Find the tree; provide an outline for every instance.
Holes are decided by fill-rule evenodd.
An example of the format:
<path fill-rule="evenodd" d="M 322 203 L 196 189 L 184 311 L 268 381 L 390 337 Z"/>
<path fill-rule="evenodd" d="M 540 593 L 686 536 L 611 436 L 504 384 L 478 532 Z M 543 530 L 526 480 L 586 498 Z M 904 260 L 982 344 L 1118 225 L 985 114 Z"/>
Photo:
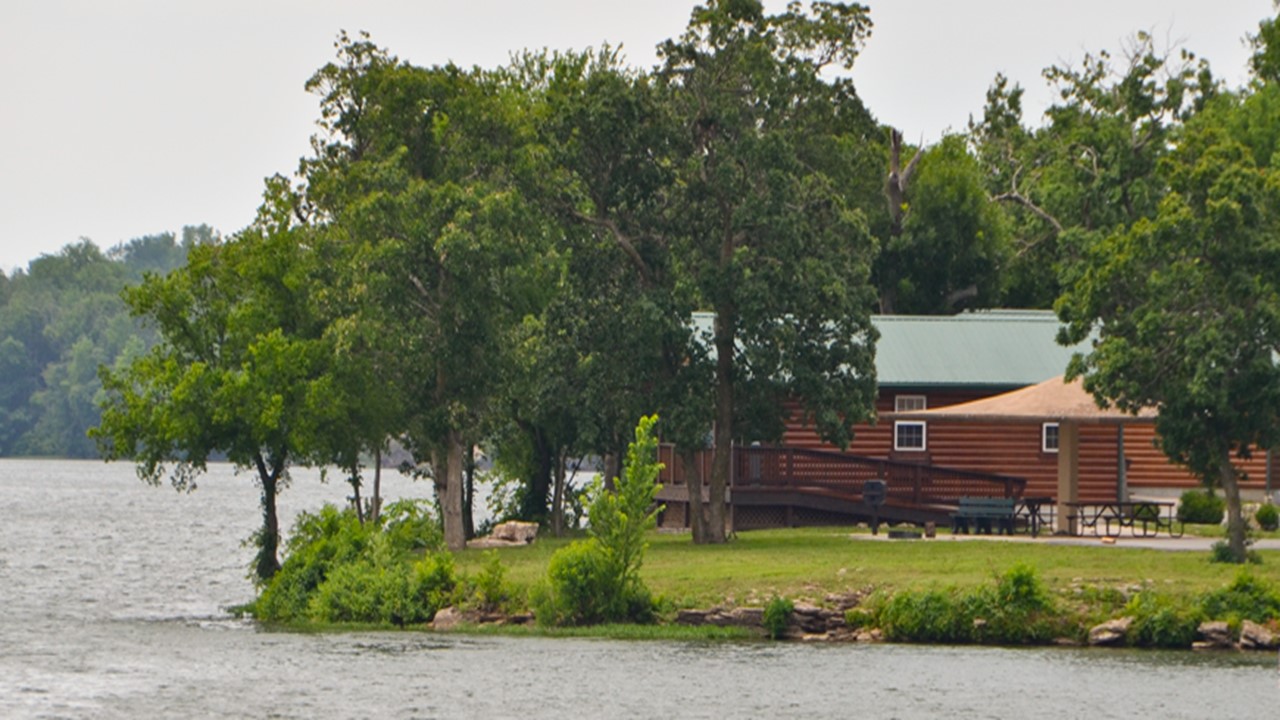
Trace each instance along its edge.
<path fill-rule="evenodd" d="M 724 503 L 734 440 L 780 437 L 787 400 L 800 400 L 804 414 L 827 440 L 847 445 L 852 424 L 870 417 L 874 395 L 874 332 L 868 315 L 875 298 L 868 279 L 874 247 L 863 216 L 842 191 L 841 180 L 854 169 L 846 147 L 866 142 L 875 128 L 848 80 L 826 80 L 821 73 L 831 63 L 849 69 L 871 27 L 864 6 L 814 2 L 807 13 L 795 2 L 779 15 L 766 17 L 760 2 L 728 0 L 696 8 L 686 34 L 661 46 L 663 64 L 659 71 L 681 133 L 673 139 L 674 186 L 670 210 L 670 239 L 682 276 L 676 281 L 694 286 L 702 303 L 714 313 L 714 447 L 706 541 L 725 541 Z"/>
<path fill-rule="evenodd" d="M 429 460 L 443 512 L 445 539 L 451 549 L 465 546 L 467 522 L 464 517 L 464 456 L 480 432 L 505 373 L 506 340 L 527 310 L 527 289 L 540 283 L 539 248 L 546 234 L 538 212 L 519 194 L 511 177 L 529 162 L 525 144 L 527 115 L 523 94 L 497 74 L 448 66 L 423 69 L 399 61 L 365 39 L 353 40 L 342 34 L 338 40 L 339 60 L 318 70 L 307 86 L 321 96 L 323 135 L 314 139 L 315 155 L 302 163 L 306 185 L 300 206 L 340 249 L 360 298 L 359 321 L 378 329 L 365 335 L 385 339 L 386 375 L 396 379 L 407 412 L 399 428 L 418 459 Z"/>
<path fill-rule="evenodd" d="M 892 171 L 887 187 L 893 223 L 875 265 L 874 280 L 880 295 L 880 311 L 885 313 L 950 314 L 962 307 L 982 307 L 997 304 L 1002 291 L 1000 272 L 1009 255 L 1006 224 L 1001 208 L 989 201 L 980 164 L 967 150 L 965 139 L 951 134 L 935 146 L 919 151 L 905 167 Z M 899 155 L 900 136 L 895 134 L 894 159 Z"/>
<path fill-rule="evenodd" d="M 1280 441 L 1280 299 L 1280 177 L 1273 162 L 1264 163 L 1229 130 L 1231 118 L 1240 111 L 1234 98 L 1222 98 L 1189 126 L 1163 165 L 1160 179 L 1171 188 L 1152 219 L 1142 218 L 1090 249 L 1071 276 L 1056 309 L 1066 325 L 1061 340 L 1067 343 L 1092 342 L 1090 351 L 1074 356 L 1067 375 L 1084 377 L 1085 386 L 1099 402 L 1130 410 L 1154 406 L 1159 412 L 1156 426 L 1162 451 L 1200 476 L 1208 486 L 1221 485 L 1227 501 L 1229 546 L 1237 562 L 1245 561 L 1245 527 L 1239 492 L 1240 473 L 1231 460 Z"/>
<path fill-rule="evenodd" d="M 1059 271 L 1091 245 L 1142 218 L 1152 216 L 1166 191 L 1155 168 L 1172 144 L 1177 129 L 1220 90 L 1207 65 L 1189 52 L 1160 51 L 1148 33 L 1138 33 L 1119 63 L 1107 52 L 1086 55 L 1078 67 L 1048 67 L 1043 75 L 1056 88 L 1059 100 L 1046 111 L 1047 124 L 1029 131 L 1021 125 L 1021 90 L 999 75 L 988 94 L 983 119 L 970 130 L 986 174 L 990 197 L 1012 213 L 1014 252 L 1004 271 L 1007 304 L 1028 307 L 1048 307 L 1061 291 Z"/>
<path fill-rule="evenodd" d="M 185 267 L 166 276 L 152 275 L 123 295 L 131 311 L 158 332 L 161 341 L 147 353 L 121 369 L 102 368 L 101 375 L 106 394 L 100 426 L 91 432 L 106 459 L 135 459 L 141 479 L 155 485 L 167 474 L 175 488 L 190 491 L 214 454 L 223 454 L 238 467 L 251 470 L 260 488 L 263 524 L 255 539 L 259 549 L 253 566 L 257 578 L 265 583 L 278 569 L 279 524 L 275 498 L 287 483 L 290 464 L 321 459 L 319 429 L 345 415 L 345 408 L 334 402 L 333 352 L 309 294 L 313 265 L 304 230 L 289 223 L 276 198 L 269 197 L 257 223 L 225 244 L 192 247 Z"/>

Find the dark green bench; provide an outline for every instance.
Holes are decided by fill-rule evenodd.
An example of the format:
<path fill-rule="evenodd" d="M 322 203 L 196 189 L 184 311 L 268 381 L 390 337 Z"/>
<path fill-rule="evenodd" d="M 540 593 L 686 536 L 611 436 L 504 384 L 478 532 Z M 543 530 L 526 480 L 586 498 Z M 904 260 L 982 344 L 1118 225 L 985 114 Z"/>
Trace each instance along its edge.
<path fill-rule="evenodd" d="M 953 534 L 958 533 L 968 534 L 972 531 L 976 533 L 991 534 L 993 529 L 1002 534 L 1012 535 L 1014 529 L 1016 500 L 1012 498 L 970 497 L 960 497 L 957 512 L 951 514 Z"/>

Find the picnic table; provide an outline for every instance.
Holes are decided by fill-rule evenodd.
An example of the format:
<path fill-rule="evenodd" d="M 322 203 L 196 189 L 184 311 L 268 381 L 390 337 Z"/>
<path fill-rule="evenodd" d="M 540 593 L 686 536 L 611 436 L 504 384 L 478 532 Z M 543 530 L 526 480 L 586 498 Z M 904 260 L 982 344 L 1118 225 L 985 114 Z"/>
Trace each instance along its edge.
<path fill-rule="evenodd" d="M 1096 536 L 1117 537 L 1128 527 L 1134 537 L 1151 538 L 1163 532 L 1174 538 L 1183 536 L 1183 524 L 1176 519 L 1174 502 L 1143 500 L 1126 501 L 1094 501 L 1065 503 L 1069 528 L 1073 520 L 1075 534 L 1084 535 L 1087 528 Z"/>
<path fill-rule="evenodd" d="M 1032 537 L 1037 537 L 1043 528 L 1052 528 L 1055 504 L 1055 500 L 1050 497 L 1025 497 L 1019 499 L 1015 512 L 1019 518 L 1025 518 L 1028 530 Z"/>

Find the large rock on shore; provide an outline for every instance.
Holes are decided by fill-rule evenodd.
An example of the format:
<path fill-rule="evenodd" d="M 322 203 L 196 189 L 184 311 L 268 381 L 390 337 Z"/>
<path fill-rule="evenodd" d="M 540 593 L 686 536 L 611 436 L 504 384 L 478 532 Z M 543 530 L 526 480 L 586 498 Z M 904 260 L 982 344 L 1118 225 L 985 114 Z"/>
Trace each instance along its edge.
<path fill-rule="evenodd" d="M 468 547 L 485 549 L 489 548 L 518 546 L 530 544 L 535 540 L 538 532 L 538 525 L 532 522 L 508 521 L 496 525 L 489 536 L 472 540 L 467 543 Z"/>
<path fill-rule="evenodd" d="M 1198 626 L 1197 634 L 1200 639 L 1193 643 L 1193 649 L 1227 649 L 1233 647 L 1233 641 L 1228 623 L 1223 621 L 1205 621 Z"/>
<path fill-rule="evenodd" d="M 1250 620 L 1246 620 L 1242 623 L 1240 638 L 1240 648 L 1248 650 L 1271 650 L 1280 647 L 1280 638 L 1266 627 Z"/>
<path fill-rule="evenodd" d="M 1090 629 L 1088 641 L 1089 646 L 1113 646 L 1125 644 L 1128 632 L 1134 621 L 1132 617 L 1123 617 L 1108 621 Z"/>

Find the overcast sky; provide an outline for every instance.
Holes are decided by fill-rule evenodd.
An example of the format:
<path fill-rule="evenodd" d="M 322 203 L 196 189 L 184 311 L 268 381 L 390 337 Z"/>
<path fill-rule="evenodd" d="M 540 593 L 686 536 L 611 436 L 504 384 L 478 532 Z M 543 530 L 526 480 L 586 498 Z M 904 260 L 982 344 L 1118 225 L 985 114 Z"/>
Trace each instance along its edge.
<path fill-rule="evenodd" d="M 265 176 L 294 171 L 314 129 L 318 103 L 302 87 L 313 71 L 332 58 L 337 30 L 369 30 L 375 42 L 414 64 L 500 65 L 520 48 L 577 48 L 620 43 L 633 66 L 652 67 L 656 44 L 683 31 L 694 2 L 683 0 L 0 0 L 0 268 L 8 272 L 84 236 L 105 248 L 136 237 L 207 223 L 228 235 L 252 220 Z M 1246 81 L 1244 36 L 1275 10 L 1270 0 L 874 0 L 869 3 L 875 30 L 853 74 L 860 93 L 879 121 L 901 128 L 910 141 L 934 142 L 949 128 L 961 130 L 982 105 L 991 80 L 1000 71 L 1027 89 L 1028 120 L 1034 122 L 1052 98 L 1039 73 L 1047 65 L 1078 62 L 1085 53 L 1107 48 L 1118 54 L 1135 31 L 1148 30 L 1162 43 L 1183 46 L 1210 60 L 1216 74 L 1236 86 Z"/>

